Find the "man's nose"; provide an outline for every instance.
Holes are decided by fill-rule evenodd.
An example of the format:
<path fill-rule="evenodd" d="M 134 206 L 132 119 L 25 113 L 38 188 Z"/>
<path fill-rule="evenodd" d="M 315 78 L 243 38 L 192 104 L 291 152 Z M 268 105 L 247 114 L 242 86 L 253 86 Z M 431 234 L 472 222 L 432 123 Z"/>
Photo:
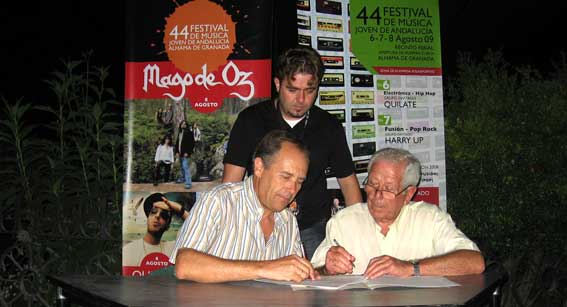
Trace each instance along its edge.
<path fill-rule="evenodd" d="M 293 195 L 295 195 L 299 190 L 301 186 L 301 184 L 293 180 L 288 181 L 288 182 L 286 187 L 289 192 Z"/>
<path fill-rule="evenodd" d="M 299 90 L 301 91 L 298 91 L 297 98 L 298 102 L 302 102 L 305 101 L 305 97 L 306 95 L 304 91 L 303 90 Z"/>
<path fill-rule="evenodd" d="M 383 194 L 381 190 L 375 190 L 371 192 L 370 195 L 368 195 L 369 198 L 378 199 L 383 199 Z"/>

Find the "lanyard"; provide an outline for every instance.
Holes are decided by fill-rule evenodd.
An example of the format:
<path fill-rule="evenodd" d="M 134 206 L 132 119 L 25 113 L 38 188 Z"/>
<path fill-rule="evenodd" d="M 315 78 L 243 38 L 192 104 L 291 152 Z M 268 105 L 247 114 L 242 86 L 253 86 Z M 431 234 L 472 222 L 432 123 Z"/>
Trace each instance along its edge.
<path fill-rule="evenodd" d="M 304 119 L 305 119 L 304 123 L 303 128 L 297 136 L 300 140 L 304 141 L 305 132 L 307 129 L 307 127 L 309 119 L 310 114 L 310 110 L 308 110 L 305 115 Z M 277 99 L 275 99 L 275 108 L 277 112 L 280 116 L 282 116 L 282 120 L 286 121 L 283 118 L 279 109 L 279 100 Z"/>

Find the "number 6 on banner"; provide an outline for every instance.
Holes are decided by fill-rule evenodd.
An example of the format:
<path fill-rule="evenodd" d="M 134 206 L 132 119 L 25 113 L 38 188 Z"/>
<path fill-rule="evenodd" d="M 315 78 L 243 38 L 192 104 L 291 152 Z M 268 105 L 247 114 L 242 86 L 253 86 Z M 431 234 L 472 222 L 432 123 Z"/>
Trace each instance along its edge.
<path fill-rule="evenodd" d="M 377 89 L 380 90 L 390 90 L 390 80 L 377 80 Z"/>

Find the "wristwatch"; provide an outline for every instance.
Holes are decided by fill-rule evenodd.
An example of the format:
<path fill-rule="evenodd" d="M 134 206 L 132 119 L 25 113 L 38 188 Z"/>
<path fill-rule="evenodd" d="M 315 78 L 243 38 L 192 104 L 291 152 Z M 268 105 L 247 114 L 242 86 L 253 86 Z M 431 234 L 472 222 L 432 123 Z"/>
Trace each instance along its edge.
<path fill-rule="evenodd" d="M 409 262 L 413 265 L 413 269 L 414 271 L 413 276 L 421 276 L 420 269 L 420 264 L 418 260 L 410 260 Z"/>

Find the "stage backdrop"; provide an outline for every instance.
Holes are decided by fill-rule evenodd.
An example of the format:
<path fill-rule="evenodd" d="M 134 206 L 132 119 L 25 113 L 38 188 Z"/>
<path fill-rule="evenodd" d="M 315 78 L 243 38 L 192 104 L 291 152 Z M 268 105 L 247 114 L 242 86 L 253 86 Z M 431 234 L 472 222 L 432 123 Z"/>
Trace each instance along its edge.
<path fill-rule="evenodd" d="M 446 190 L 442 74 L 438 0 L 297 0 L 298 43 L 314 47 L 321 53 L 326 68 L 317 105 L 333 114 L 343 123 L 354 160 L 358 178 L 361 183 L 367 175 L 367 167 L 370 155 L 378 149 L 385 147 L 395 147 L 407 149 L 416 155 L 422 162 L 422 173 L 421 184 L 413 200 L 423 200 L 438 205 L 446 211 Z M 338 188 L 333 172 L 329 170 L 328 188 Z"/>
<path fill-rule="evenodd" d="M 127 165 L 124 186 L 123 219 L 123 275 L 143 276 L 154 270 L 168 265 L 168 258 L 182 219 L 162 213 L 162 222 L 147 217 L 155 214 L 149 211 L 157 193 L 161 193 L 169 201 L 178 203 L 188 211 L 202 192 L 219 183 L 222 177 L 222 162 L 230 129 L 239 111 L 251 104 L 270 98 L 272 48 L 273 10 L 271 1 L 212 1 L 206 0 L 184 1 L 133 1 L 127 1 L 127 49 L 125 91 L 125 156 Z M 189 158 L 193 181 L 191 188 L 187 190 L 183 182 L 177 183 L 180 173 L 180 158 L 170 156 L 171 147 L 163 146 L 156 157 L 158 146 L 170 137 L 174 145 L 179 133 L 179 124 L 185 120 L 190 128 L 183 133 L 193 135 L 195 142 L 194 152 Z M 156 158 L 163 164 L 156 175 Z"/>

